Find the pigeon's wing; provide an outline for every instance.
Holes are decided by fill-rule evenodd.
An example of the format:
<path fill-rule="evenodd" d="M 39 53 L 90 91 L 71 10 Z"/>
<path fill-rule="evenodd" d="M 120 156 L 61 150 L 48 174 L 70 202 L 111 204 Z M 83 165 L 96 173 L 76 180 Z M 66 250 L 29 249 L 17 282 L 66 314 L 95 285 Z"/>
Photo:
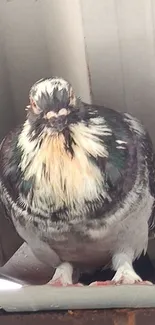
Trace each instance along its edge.
<path fill-rule="evenodd" d="M 104 138 L 104 142 L 108 149 L 109 155 L 104 167 L 105 171 L 105 179 L 107 182 L 107 192 L 109 187 L 109 194 L 111 198 L 112 196 L 112 201 L 117 203 L 119 197 L 123 198 L 123 195 L 126 195 L 132 188 L 136 178 L 137 170 L 137 161 L 136 156 L 138 147 L 139 153 L 142 161 L 147 163 L 149 182 L 149 189 L 151 194 L 155 199 L 155 156 L 151 139 L 144 126 L 142 126 L 140 122 L 133 117 L 128 114 L 120 114 L 120 113 L 107 108 L 94 107 L 98 110 L 100 116 L 103 116 L 108 126 L 112 131 L 112 134 L 109 138 L 108 136 Z M 155 237 L 155 201 L 154 204 L 151 215 L 148 222 L 150 232 L 153 231 Z M 138 130 L 139 126 L 144 133 Z M 133 122 L 130 126 L 130 119 Z M 107 211 L 107 207 L 105 204 L 105 208 Z"/>
<path fill-rule="evenodd" d="M 1 175 L 1 168 L 0 171 L 0 266 L 2 266 L 9 260 L 22 244 L 23 243 L 23 239 L 19 236 L 15 228 L 11 219 L 11 215 L 10 217 L 9 212 L 2 199 L 2 195 L 5 196 L 4 190 L 4 186 L 2 182 Z M 1 142 L 0 149 L 0 153 L 2 156 L 2 147 L 4 143 L 5 139 Z"/>
<path fill-rule="evenodd" d="M 149 158 L 151 159 L 147 158 L 148 164 L 149 177 L 149 181 L 150 191 L 153 197 L 155 198 L 155 154 L 153 153 L 152 152 L 151 142 L 150 141 L 150 146 L 148 146 L 148 153 L 147 157 L 151 157 Z M 149 224 L 149 229 L 150 237 L 155 237 L 155 201 L 154 199 L 154 203 L 151 216 L 150 216 L 148 224 Z"/>
<path fill-rule="evenodd" d="M 22 244 L 24 242 L 23 241 L 19 236 L 7 212 L 5 207 L 1 201 L 0 202 L 0 266 L 2 266 L 9 260 Z"/>

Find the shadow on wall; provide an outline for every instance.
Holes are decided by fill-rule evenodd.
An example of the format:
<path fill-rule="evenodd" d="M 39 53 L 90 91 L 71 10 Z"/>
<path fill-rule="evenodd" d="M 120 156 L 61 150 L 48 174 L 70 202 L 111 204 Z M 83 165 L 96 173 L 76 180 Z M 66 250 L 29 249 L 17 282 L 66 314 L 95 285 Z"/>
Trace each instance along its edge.
<path fill-rule="evenodd" d="M 24 109 L 28 102 L 28 92 L 33 83 L 43 77 L 54 75 L 62 76 L 70 81 L 76 89 L 77 92 L 85 101 L 90 102 L 89 85 L 87 78 L 87 73 L 85 55 L 84 41 L 79 1 L 64 0 L 65 8 L 62 4 L 62 0 L 54 1 L 43 0 L 37 1 L 32 0 L 22 1 L 17 0 L 9 2 L 2 0 L 1 7 L 1 12 L 2 18 L 0 23 L 2 28 L 2 32 L 4 40 L 4 47 L 6 64 L 5 68 L 1 59 L 0 61 L 1 69 L 3 68 L 6 75 L 6 81 L 0 79 L 0 83 L 6 90 L 9 84 L 10 90 L 10 103 L 6 103 L 5 110 L 7 116 L 9 107 L 14 107 L 15 123 L 23 121 L 25 114 Z M 7 124 L 7 118 L 4 124 L 7 130 Z M 3 93 L 3 102 L 6 96 Z"/>
<path fill-rule="evenodd" d="M 69 80 L 73 85 L 77 93 L 85 102 L 91 102 L 91 92 L 93 96 L 93 103 L 102 104 L 118 110 L 130 112 L 142 120 L 147 127 L 154 141 L 155 138 L 154 124 L 155 88 L 155 47 L 154 42 L 155 32 L 153 26 L 155 18 L 155 1 L 150 7 L 150 1 L 140 0 L 109 1 L 105 0 L 88 0 L 63 0 L 63 5 L 61 0 L 45 0 L 9 1 L 1 0 L 0 7 L 1 18 L 0 23 L 0 45 L 2 50 L 0 54 L 0 137 L 14 124 L 23 121 L 25 114 L 24 109 L 28 102 L 28 93 L 31 86 L 34 82 L 44 76 L 55 75 L 61 76 Z"/>
<path fill-rule="evenodd" d="M 82 12 L 84 33 L 87 47 L 87 52 L 91 74 L 91 78 L 93 97 L 94 102 L 100 104 L 104 104 L 109 107 L 124 111 L 130 112 L 142 120 L 148 129 L 151 135 L 155 146 L 155 133 L 154 129 L 155 109 L 155 41 L 155 31 L 154 27 L 155 19 L 155 1 L 135 0 L 113 1 L 99 0 L 95 2 L 92 0 L 87 1 L 80 0 Z"/>

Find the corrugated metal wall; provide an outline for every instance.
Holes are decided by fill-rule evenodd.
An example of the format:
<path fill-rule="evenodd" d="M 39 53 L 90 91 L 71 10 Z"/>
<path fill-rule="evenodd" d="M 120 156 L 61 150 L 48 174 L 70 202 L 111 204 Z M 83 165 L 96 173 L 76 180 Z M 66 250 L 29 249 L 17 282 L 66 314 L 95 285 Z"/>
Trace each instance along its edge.
<path fill-rule="evenodd" d="M 29 89 L 33 82 L 45 75 L 60 75 L 70 80 L 73 84 L 78 94 L 87 102 L 91 101 L 91 92 L 93 102 L 106 105 L 122 111 L 126 110 L 141 118 L 150 131 L 155 145 L 154 119 L 155 115 L 155 32 L 154 28 L 155 20 L 155 0 L 47 0 L 1 0 L 0 5 L 0 96 L 0 114 L 1 122 L 0 137 L 10 128 L 9 118 L 12 113 L 16 118 L 16 122 L 24 119 L 24 108 L 27 103 Z"/>
<path fill-rule="evenodd" d="M 81 4 L 87 50 L 92 83 L 93 101 L 124 111 L 125 110 L 131 112 L 143 120 L 149 129 L 153 138 L 155 135 L 154 127 L 155 113 L 155 21 L 155 0 L 95 0 L 81 0 Z"/>

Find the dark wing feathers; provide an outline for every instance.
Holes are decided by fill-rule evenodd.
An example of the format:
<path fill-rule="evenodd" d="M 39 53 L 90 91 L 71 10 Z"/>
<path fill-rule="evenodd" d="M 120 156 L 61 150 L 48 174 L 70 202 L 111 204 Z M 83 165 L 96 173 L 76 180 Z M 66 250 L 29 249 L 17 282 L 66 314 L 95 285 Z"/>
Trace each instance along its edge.
<path fill-rule="evenodd" d="M 17 138 L 17 134 L 16 132 L 14 133 L 10 133 L 2 142 L 0 146 L 0 201 L 0 266 L 2 266 L 9 260 L 22 244 L 24 242 L 23 240 L 18 234 L 13 224 L 9 210 L 2 200 L 2 195 L 4 198 L 4 184 L 6 185 L 7 183 L 5 181 L 3 172 L 2 171 L 4 166 L 4 164 L 6 169 L 12 171 L 11 173 L 13 177 L 17 177 L 17 173 L 14 169 L 13 170 L 14 166 L 13 156 L 16 157 L 16 154 L 12 155 L 12 151 L 14 146 L 12 141 L 16 139 Z M 16 191 L 15 190 L 15 185 L 9 192 L 13 195 Z M 10 156 L 10 161 L 4 161 L 4 156 L 9 158 Z M 8 186 L 9 188 L 11 186 L 8 182 Z M 5 151 L 5 156 L 4 154 Z"/>
<path fill-rule="evenodd" d="M 153 148 L 152 142 L 148 133 L 144 131 L 144 135 L 139 135 L 141 137 L 136 145 L 136 141 L 137 136 L 133 134 L 129 126 L 124 119 L 124 114 L 119 113 L 115 111 L 104 107 L 105 108 L 96 107 L 99 113 L 99 115 L 104 117 L 106 122 L 113 132 L 112 137 L 103 139 L 108 148 L 109 154 L 108 161 L 106 162 L 105 171 L 108 183 L 110 187 L 110 192 L 115 192 L 114 195 L 116 195 L 117 199 L 119 198 L 119 186 L 122 191 L 123 189 L 123 194 L 127 193 L 133 185 L 134 177 L 136 177 L 136 156 L 137 152 L 136 150 L 139 142 L 141 142 L 141 156 L 142 154 L 141 160 L 145 159 L 147 163 L 149 176 L 149 186 L 151 195 L 155 198 L 155 156 Z M 149 230 L 155 232 L 155 202 L 152 211 L 148 224 L 149 226 Z M 121 140 L 127 143 L 126 149 L 122 150 L 118 150 L 118 146 L 116 146 L 116 140 Z M 126 182 L 123 182 L 125 178 Z"/>
<path fill-rule="evenodd" d="M 24 242 L 18 234 L 14 226 L 6 209 L 3 203 L 0 200 L 0 266 L 2 266 L 9 260 L 22 244 Z M 1 192 L 1 188 L 0 190 Z"/>

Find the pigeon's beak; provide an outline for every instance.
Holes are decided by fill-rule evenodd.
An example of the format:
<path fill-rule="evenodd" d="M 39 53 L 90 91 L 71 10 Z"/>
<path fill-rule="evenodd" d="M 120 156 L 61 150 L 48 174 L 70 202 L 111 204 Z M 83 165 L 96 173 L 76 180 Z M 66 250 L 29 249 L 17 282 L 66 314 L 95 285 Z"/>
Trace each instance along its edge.
<path fill-rule="evenodd" d="M 27 111 L 31 108 L 30 104 L 29 106 L 28 104 L 25 109 Z"/>
<path fill-rule="evenodd" d="M 58 113 L 51 111 L 49 111 L 44 117 L 47 121 L 48 119 L 49 125 L 50 123 L 51 128 L 55 129 L 55 131 L 60 132 L 67 126 L 67 117 L 70 112 L 65 108 L 61 109 Z"/>

